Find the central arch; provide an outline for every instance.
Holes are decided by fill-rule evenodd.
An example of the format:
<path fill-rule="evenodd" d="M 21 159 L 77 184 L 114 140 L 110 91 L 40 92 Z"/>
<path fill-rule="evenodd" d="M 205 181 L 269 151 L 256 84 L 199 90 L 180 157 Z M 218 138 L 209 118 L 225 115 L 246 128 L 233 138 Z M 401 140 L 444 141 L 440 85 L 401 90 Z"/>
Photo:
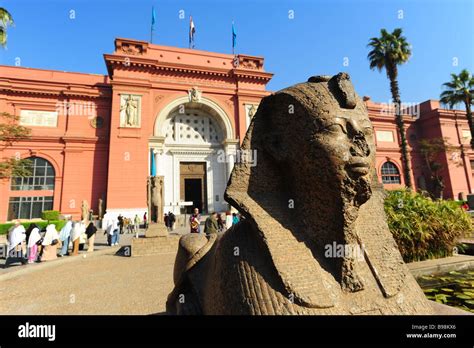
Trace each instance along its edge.
<path fill-rule="evenodd" d="M 164 107 L 157 115 L 154 126 L 154 136 L 164 136 L 163 129 L 164 124 L 169 114 L 176 110 L 183 104 L 184 109 L 202 109 L 208 112 L 218 122 L 225 131 L 224 137 L 227 139 L 235 139 L 235 133 L 230 118 L 220 105 L 214 101 L 206 97 L 201 97 L 200 102 L 190 102 L 188 96 L 183 96 L 173 100 Z"/>
<path fill-rule="evenodd" d="M 158 114 L 153 129 L 154 143 L 149 145 L 155 152 L 155 161 L 156 174 L 164 178 L 164 208 L 165 212 L 171 211 L 177 215 L 184 212 L 188 213 L 194 206 L 207 213 L 214 211 L 222 212 L 227 210 L 228 206 L 223 197 L 228 177 L 234 163 L 227 160 L 231 154 L 235 158 L 236 145 L 234 128 L 228 115 L 215 101 L 202 96 L 199 102 L 190 102 L 188 96 L 182 96 L 168 103 Z M 182 201 L 193 203 L 183 208 Z"/>

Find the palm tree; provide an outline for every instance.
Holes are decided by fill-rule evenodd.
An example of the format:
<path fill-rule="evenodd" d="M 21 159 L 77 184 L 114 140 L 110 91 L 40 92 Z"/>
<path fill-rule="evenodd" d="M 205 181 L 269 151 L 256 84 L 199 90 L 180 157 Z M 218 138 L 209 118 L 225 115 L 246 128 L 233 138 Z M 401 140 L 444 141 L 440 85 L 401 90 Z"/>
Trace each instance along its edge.
<path fill-rule="evenodd" d="M 13 25 L 13 19 L 10 13 L 4 8 L 0 8 L 0 44 L 3 48 L 6 44 L 7 40 L 7 27 Z"/>
<path fill-rule="evenodd" d="M 452 108 L 457 104 L 464 103 L 466 111 L 466 115 L 471 134 L 471 139 L 470 143 L 472 148 L 474 149 L 474 128 L 471 110 L 471 106 L 474 102 L 474 78 L 467 69 L 463 69 L 458 75 L 454 74 L 451 74 L 451 81 L 443 84 L 447 89 L 440 94 L 440 102 Z"/>
<path fill-rule="evenodd" d="M 390 87 L 393 101 L 395 105 L 395 111 L 396 123 L 400 137 L 400 143 L 405 184 L 408 188 L 412 187 L 410 172 L 410 167 L 407 149 L 407 144 L 401 105 L 400 95 L 397 77 L 398 77 L 398 66 L 407 62 L 411 54 L 411 49 L 409 44 L 404 36 L 402 36 L 402 29 L 397 28 L 391 34 L 385 29 L 381 29 L 381 36 L 370 39 L 368 46 L 372 48 L 367 57 L 370 63 L 370 68 L 380 71 L 385 68 L 387 76 L 390 81 Z"/>

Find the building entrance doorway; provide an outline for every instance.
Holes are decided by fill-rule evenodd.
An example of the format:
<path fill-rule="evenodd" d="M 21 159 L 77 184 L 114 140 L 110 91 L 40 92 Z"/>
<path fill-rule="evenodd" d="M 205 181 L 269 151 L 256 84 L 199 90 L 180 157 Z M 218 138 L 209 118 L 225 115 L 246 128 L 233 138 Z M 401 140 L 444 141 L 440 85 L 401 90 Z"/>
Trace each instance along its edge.
<path fill-rule="evenodd" d="M 206 163 L 196 162 L 180 162 L 180 183 L 181 199 L 182 201 L 193 202 L 193 206 L 186 206 L 185 209 L 187 214 L 192 214 L 194 208 L 198 208 L 201 213 L 207 213 L 206 194 L 207 190 L 206 171 Z"/>

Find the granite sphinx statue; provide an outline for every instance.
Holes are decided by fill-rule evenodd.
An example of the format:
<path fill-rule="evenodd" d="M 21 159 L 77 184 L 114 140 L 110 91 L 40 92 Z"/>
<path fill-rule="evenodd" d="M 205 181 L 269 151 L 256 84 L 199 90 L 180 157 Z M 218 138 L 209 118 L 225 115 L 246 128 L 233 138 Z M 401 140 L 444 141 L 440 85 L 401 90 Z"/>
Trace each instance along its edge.
<path fill-rule="evenodd" d="M 404 263 L 388 228 L 383 207 L 384 192 L 376 177 L 374 135 L 365 105 L 355 91 L 348 75 L 341 73 L 332 77 L 315 75 L 306 82 L 289 87 L 263 99 L 243 141 L 242 150 L 256 150 L 258 154 L 257 166 L 243 162 L 235 164 L 225 194 L 225 199 L 245 217 L 242 221 L 224 233 L 208 237 L 200 234 L 192 234 L 181 237 L 174 270 L 175 289 L 168 295 L 167 312 L 171 314 L 234 314 L 238 315 L 287 314 L 431 314 L 433 309 Z"/>

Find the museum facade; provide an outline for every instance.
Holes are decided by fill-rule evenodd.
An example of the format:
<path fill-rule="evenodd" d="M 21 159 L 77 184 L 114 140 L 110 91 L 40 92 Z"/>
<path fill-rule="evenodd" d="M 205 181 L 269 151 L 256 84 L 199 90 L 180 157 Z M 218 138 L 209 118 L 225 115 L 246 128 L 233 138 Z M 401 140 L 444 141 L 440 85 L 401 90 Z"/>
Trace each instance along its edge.
<path fill-rule="evenodd" d="M 54 209 L 78 219 L 84 203 L 96 213 L 101 212 L 113 217 L 119 214 L 132 217 L 137 213 L 141 218 L 149 209 L 150 195 L 156 194 L 164 212 L 173 211 L 176 215 L 197 206 L 204 212 L 229 210 L 223 194 L 234 163 L 242 156 L 239 147 L 262 98 L 272 93 L 265 88 L 273 75 L 264 71 L 264 58 L 240 54 L 234 55 L 156 45 L 141 40 L 115 39 L 115 52 L 104 55 L 108 75 L 85 74 L 7 66 L 0 66 L 0 111 L 16 115 L 21 124 L 31 129 L 31 137 L 1 149 L 1 157 L 30 158 L 33 165 L 32 177 L 0 179 L 0 221 L 39 217 L 43 210 Z M 437 101 L 430 100 L 415 106 L 415 111 L 405 116 L 412 166 L 412 178 L 416 188 L 426 188 L 426 162 L 417 147 L 417 140 L 424 138 L 446 137 L 454 149 L 439 155 L 445 197 L 453 198 L 472 193 L 474 154 L 469 145 L 469 128 L 463 111 L 442 109 Z M 397 132 L 391 106 L 372 102 L 369 97 L 364 98 L 375 132 L 377 151 L 377 175 L 387 188 L 396 188 L 404 185 Z M 160 185 L 152 189 L 149 178 L 159 178 Z"/>

